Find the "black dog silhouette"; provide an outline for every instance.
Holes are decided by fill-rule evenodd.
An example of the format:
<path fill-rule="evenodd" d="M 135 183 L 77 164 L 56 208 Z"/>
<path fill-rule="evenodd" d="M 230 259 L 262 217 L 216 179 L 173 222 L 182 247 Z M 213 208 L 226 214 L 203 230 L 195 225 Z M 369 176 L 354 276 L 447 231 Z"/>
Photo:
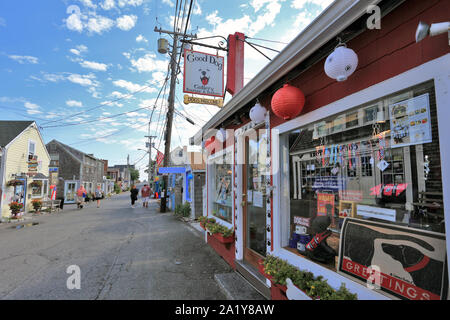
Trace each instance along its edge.
<path fill-rule="evenodd" d="M 409 272 L 415 285 L 423 289 L 427 290 L 440 296 L 441 294 L 443 263 L 425 255 L 419 250 L 410 246 L 404 245 L 396 245 L 384 243 L 382 245 L 382 250 L 396 260 L 400 262 L 405 270 Z"/>
<path fill-rule="evenodd" d="M 367 267 L 370 266 L 374 253 L 374 242 L 376 239 L 397 240 L 403 240 L 410 241 L 417 244 L 430 251 L 434 251 L 434 248 L 428 243 L 420 239 L 406 235 L 393 235 L 382 233 L 358 224 L 351 223 L 347 225 L 345 233 L 347 238 L 352 240 L 350 241 L 346 241 L 344 248 L 344 255 L 353 261 Z"/>

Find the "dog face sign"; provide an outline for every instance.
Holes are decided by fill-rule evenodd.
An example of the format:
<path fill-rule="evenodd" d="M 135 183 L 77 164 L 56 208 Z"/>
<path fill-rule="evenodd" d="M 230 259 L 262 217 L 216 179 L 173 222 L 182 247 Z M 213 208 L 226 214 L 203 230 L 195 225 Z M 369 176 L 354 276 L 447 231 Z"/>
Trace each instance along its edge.
<path fill-rule="evenodd" d="M 352 218 L 348 218 L 344 221 L 341 237 L 338 272 L 354 279 L 359 282 L 364 282 L 368 288 L 372 289 L 369 283 L 372 278 L 378 279 L 377 287 L 379 292 L 395 298 L 407 300 L 438 300 L 447 298 L 448 284 L 445 234 L 389 224 Z M 377 270 L 375 276 L 371 270 Z"/>
<path fill-rule="evenodd" d="M 222 97 L 224 90 L 224 57 L 190 50 L 186 50 L 184 57 L 184 75 L 183 92 L 197 94 Z"/>

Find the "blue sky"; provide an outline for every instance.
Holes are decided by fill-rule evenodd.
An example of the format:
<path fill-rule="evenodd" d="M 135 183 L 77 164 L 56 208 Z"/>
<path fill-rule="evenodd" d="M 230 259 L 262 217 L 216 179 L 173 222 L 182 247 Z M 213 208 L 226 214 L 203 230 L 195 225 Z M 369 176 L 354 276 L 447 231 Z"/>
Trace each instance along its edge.
<path fill-rule="evenodd" d="M 56 139 L 97 157 L 110 160 L 110 164 L 124 164 L 129 153 L 131 161 L 143 172 L 148 159 L 138 148 L 146 148 L 144 135 L 148 134 L 148 121 L 167 71 L 168 56 L 157 53 L 157 39 L 161 36 L 154 31 L 155 26 L 168 30 L 173 30 L 176 0 L 49 0 L 41 1 L 19 0 L 1 0 L 0 8 L 0 120 L 35 120 L 41 129 L 45 142 Z M 216 1 L 194 0 L 188 31 L 202 37 L 217 35 L 226 36 L 235 32 L 243 32 L 246 36 L 277 41 L 284 43 L 251 40 L 256 43 L 280 50 L 308 25 L 333 0 L 288 0 Z M 178 85 L 176 111 L 188 115 L 197 125 L 192 125 L 179 115 L 175 116 L 172 140 L 172 149 L 179 145 L 186 145 L 190 136 L 194 135 L 207 120 L 218 111 L 217 106 L 183 105 L 182 78 L 180 73 Z M 247 45 L 245 51 L 245 82 L 249 81 L 268 63 L 267 59 Z M 156 145 L 163 151 L 164 145 L 160 137 L 165 120 L 167 94 L 156 105 L 149 132 L 157 136 Z M 194 46 L 194 50 L 216 53 L 204 48 Z M 262 49 L 267 56 L 274 57 L 276 53 Z M 217 45 L 217 41 L 207 40 L 202 42 Z M 113 116 L 140 109 L 122 116 Z M 169 36 L 161 35 L 170 41 Z"/>

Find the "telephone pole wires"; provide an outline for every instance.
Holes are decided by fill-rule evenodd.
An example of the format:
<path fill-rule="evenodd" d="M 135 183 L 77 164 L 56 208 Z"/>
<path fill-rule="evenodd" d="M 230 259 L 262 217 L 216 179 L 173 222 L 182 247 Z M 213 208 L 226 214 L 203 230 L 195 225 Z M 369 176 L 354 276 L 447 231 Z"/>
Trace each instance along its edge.
<path fill-rule="evenodd" d="M 170 31 L 159 29 L 155 27 L 154 31 L 156 32 L 169 34 L 173 36 L 172 52 L 170 54 L 170 65 L 171 73 L 169 94 L 168 101 L 168 108 L 165 137 L 165 144 L 163 166 L 166 167 L 170 165 L 170 146 L 171 142 L 172 128 L 174 112 L 174 107 L 176 84 L 178 69 L 177 57 L 178 53 L 178 38 L 179 36 L 192 38 L 196 38 L 196 35 L 187 35 L 184 33 L 174 31 Z M 160 212 L 162 213 L 166 212 L 166 203 L 168 187 L 168 176 L 164 174 L 163 179 L 163 184 L 164 188 L 162 192 L 160 207 Z M 167 48 L 158 48 L 158 52 L 163 52 L 167 51 Z"/>

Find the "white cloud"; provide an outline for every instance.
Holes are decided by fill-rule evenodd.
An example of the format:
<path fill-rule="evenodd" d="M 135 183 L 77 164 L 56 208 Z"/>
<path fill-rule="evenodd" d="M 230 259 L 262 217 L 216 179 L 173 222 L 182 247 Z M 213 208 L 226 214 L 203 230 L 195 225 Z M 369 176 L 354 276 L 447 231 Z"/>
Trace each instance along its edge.
<path fill-rule="evenodd" d="M 127 31 L 133 28 L 136 24 L 137 20 L 137 16 L 135 15 L 123 15 L 123 16 L 116 19 L 116 24 L 118 28 L 122 30 Z"/>
<path fill-rule="evenodd" d="M 32 103 L 31 103 L 27 101 L 27 102 L 24 103 L 25 108 L 27 109 L 27 113 L 31 115 L 36 114 L 40 114 L 43 112 L 39 110 L 40 108 L 40 106 L 36 104 Z"/>
<path fill-rule="evenodd" d="M 115 7 L 115 3 L 114 0 L 105 0 L 101 5 L 100 3 L 101 8 L 105 10 L 110 10 L 114 8 Z"/>
<path fill-rule="evenodd" d="M 75 13 L 72 13 L 66 20 L 66 25 L 69 30 L 76 31 L 81 33 L 83 31 L 84 27 L 83 23 L 81 20 L 79 15 Z"/>
<path fill-rule="evenodd" d="M 148 53 L 143 56 L 137 59 L 130 59 L 131 65 L 139 71 L 137 72 L 144 72 L 161 71 L 165 71 L 167 67 L 167 62 L 163 60 L 158 60 L 156 59 L 156 55 L 153 53 Z M 127 55 L 128 58 L 131 55 Z"/>
<path fill-rule="evenodd" d="M 114 22 L 113 20 L 103 16 L 97 15 L 96 15 L 88 19 L 87 27 L 88 31 L 92 33 L 102 34 L 103 32 L 108 31 L 114 26 Z"/>
<path fill-rule="evenodd" d="M 171 7 L 174 7 L 175 5 L 173 1 L 171 0 L 162 0 L 162 4 L 163 3 Z"/>
<path fill-rule="evenodd" d="M 8 56 L 9 58 L 21 64 L 27 64 L 25 63 L 34 64 L 38 64 L 38 58 L 31 56 L 10 55 L 8 55 Z"/>
<path fill-rule="evenodd" d="M 143 4 L 143 0 L 118 0 L 118 6 L 120 7 L 124 7 L 128 5 L 129 6 L 139 6 Z"/>
<path fill-rule="evenodd" d="M 93 74 L 88 75 L 70 74 L 67 78 L 70 82 L 78 84 L 82 86 L 94 86 L 98 85 L 92 80 L 96 77 L 92 75 Z"/>
<path fill-rule="evenodd" d="M 139 34 L 136 38 L 136 41 L 139 42 L 143 42 L 148 43 L 148 41 L 143 35 Z"/>
<path fill-rule="evenodd" d="M 108 66 L 105 64 L 92 61 L 88 61 L 84 60 L 85 61 L 80 62 L 80 65 L 85 68 L 87 68 L 98 71 L 107 71 Z"/>
<path fill-rule="evenodd" d="M 66 105 L 70 107 L 82 107 L 82 102 L 74 100 L 68 100 L 67 102 L 66 100 Z"/>
<path fill-rule="evenodd" d="M 0 17 L 0 27 L 6 27 L 6 20 L 4 18 Z"/>
<path fill-rule="evenodd" d="M 83 5 L 89 8 L 94 9 L 97 7 L 96 5 L 92 3 L 92 0 L 79 0 L 82 4 L 83 2 Z"/>
<path fill-rule="evenodd" d="M 88 48 L 84 45 L 79 45 L 77 46 L 75 47 L 77 48 L 73 48 L 69 50 L 72 53 L 79 56 L 80 55 L 88 51 Z"/>
<path fill-rule="evenodd" d="M 119 80 L 113 81 L 113 84 L 118 87 L 123 88 L 129 91 L 130 92 L 135 92 L 141 90 L 144 92 L 151 93 L 156 91 L 156 89 L 152 88 L 145 88 L 145 86 L 133 83 L 132 82 L 121 79 Z"/>

